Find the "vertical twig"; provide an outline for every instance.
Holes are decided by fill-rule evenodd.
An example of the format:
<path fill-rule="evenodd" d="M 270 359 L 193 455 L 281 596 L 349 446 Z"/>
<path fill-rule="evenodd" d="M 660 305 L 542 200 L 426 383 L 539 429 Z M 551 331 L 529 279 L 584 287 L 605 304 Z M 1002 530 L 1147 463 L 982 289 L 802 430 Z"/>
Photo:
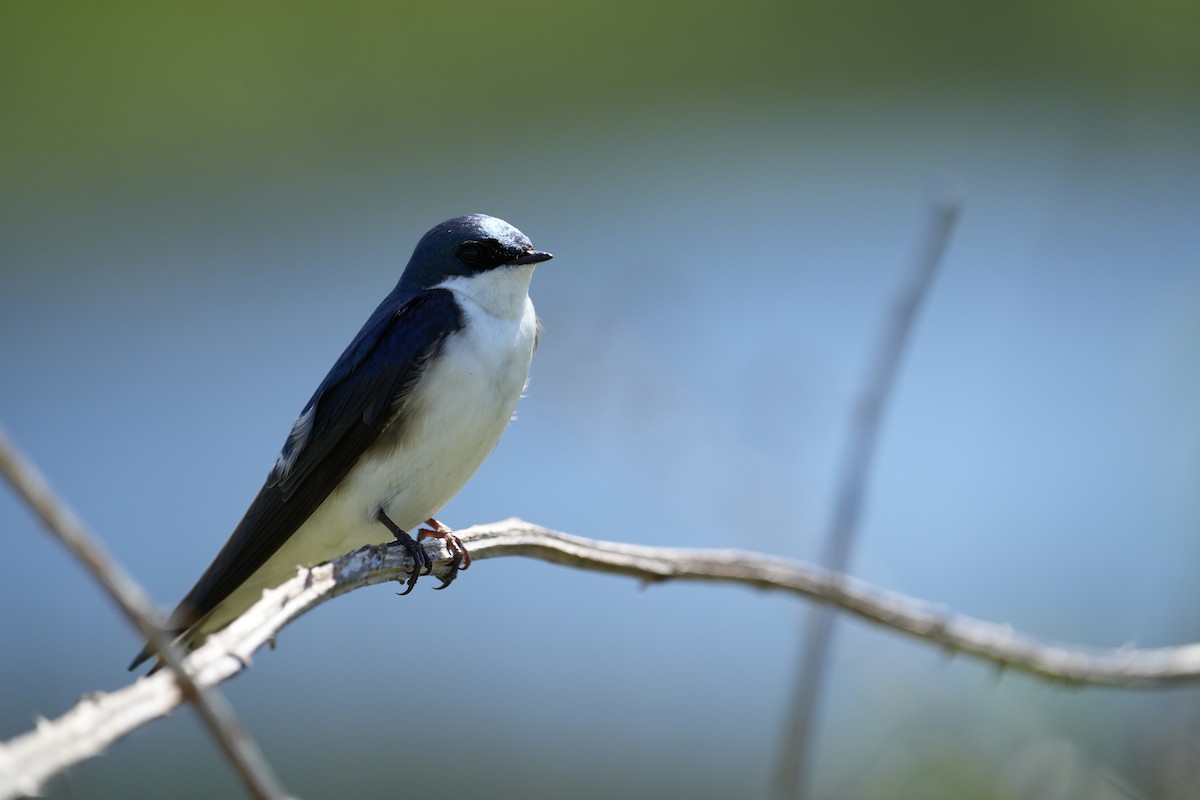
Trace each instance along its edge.
<path fill-rule="evenodd" d="M 822 557 L 822 565 L 838 573 L 845 573 L 851 557 L 883 414 L 917 314 L 933 280 L 962 206 L 962 187 L 954 175 L 935 176 L 929 188 L 927 219 L 906 284 L 898 294 L 880 339 L 877 352 L 854 411 L 837 490 L 834 516 Z M 832 637 L 834 616 L 827 606 L 812 606 L 806 620 L 797 684 L 779 758 L 775 796 L 787 800 L 803 797 L 809 778 L 815 724 Z"/>
<path fill-rule="evenodd" d="M 173 672 L 184 698 L 191 701 L 220 748 L 233 765 L 252 797 L 258 800 L 284 800 L 288 797 L 266 759 L 246 730 L 241 726 L 223 695 L 212 689 L 202 690 L 183 667 L 180 654 L 163 631 L 156 609 L 140 586 L 128 576 L 62 500 L 57 497 L 36 468 L 15 446 L 4 429 L 0 426 L 0 469 L 18 494 L 32 509 L 45 525 L 89 569 L 131 622 L 148 638 L 162 659 Z M 33 794 L 37 787 L 29 787 L 28 791 Z"/>

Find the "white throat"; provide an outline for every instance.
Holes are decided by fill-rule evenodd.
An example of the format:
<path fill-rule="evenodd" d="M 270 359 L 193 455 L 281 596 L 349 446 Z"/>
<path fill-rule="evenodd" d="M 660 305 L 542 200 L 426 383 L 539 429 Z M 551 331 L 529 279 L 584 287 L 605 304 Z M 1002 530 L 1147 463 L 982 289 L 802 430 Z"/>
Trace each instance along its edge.
<path fill-rule="evenodd" d="M 502 266 L 471 276 L 457 276 L 448 278 L 435 287 L 449 289 L 457 295 L 471 301 L 489 314 L 498 318 L 512 320 L 521 318 L 524 314 L 528 300 L 528 291 L 535 264 L 511 266 Z"/>

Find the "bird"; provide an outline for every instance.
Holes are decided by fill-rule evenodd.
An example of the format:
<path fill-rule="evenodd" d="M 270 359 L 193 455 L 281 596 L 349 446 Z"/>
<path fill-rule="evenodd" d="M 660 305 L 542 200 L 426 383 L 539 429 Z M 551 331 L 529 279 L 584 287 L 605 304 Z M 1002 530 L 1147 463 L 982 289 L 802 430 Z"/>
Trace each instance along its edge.
<path fill-rule="evenodd" d="M 471 560 L 460 539 L 434 516 L 458 493 L 497 444 L 525 390 L 533 355 L 540 340 L 540 325 L 528 292 L 535 267 L 554 256 L 534 248 L 529 238 L 504 220 L 482 214 L 467 214 L 437 224 L 420 239 L 395 288 L 383 299 L 304 406 L 264 483 L 217 556 L 169 617 L 165 630 L 180 646 L 191 650 L 242 614 L 268 590 L 294 576 L 297 567 L 317 565 L 363 546 L 399 541 L 414 560 L 403 595 L 413 590 L 419 575 L 431 572 L 432 562 L 410 532 L 426 523 L 416 538 L 443 537 L 453 560 L 440 588 L 445 588 Z M 148 644 L 129 666 L 132 671 L 154 654 Z"/>

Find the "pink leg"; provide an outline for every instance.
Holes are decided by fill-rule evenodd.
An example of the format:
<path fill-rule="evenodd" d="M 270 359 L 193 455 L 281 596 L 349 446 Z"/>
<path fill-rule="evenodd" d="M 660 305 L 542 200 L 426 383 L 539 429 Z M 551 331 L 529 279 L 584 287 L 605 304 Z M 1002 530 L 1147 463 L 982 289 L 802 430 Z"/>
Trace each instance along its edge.
<path fill-rule="evenodd" d="M 471 556 L 458 536 L 449 528 L 435 518 L 429 518 L 425 523 L 430 526 L 429 530 L 424 528 L 418 531 L 418 541 L 427 538 L 439 538 L 444 540 L 453 558 L 450 571 L 442 584 L 436 589 L 444 589 L 452 583 L 460 570 L 466 570 L 472 563 Z"/>

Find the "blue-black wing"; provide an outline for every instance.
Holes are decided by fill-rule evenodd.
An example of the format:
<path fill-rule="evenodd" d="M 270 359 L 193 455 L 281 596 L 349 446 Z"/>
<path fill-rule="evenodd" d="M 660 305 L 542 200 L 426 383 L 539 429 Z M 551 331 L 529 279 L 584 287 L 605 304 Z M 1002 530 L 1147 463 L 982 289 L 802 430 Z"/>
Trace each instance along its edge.
<path fill-rule="evenodd" d="M 216 558 L 172 614 L 168 627 L 176 635 L 189 629 L 224 600 L 272 556 L 328 496 L 389 424 L 403 424 L 403 419 L 393 420 L 430 360 L 438 353 L 447 336 L 461 327 L 461 311 L 449 290 L 432 288 L 413 295 L 391 294 L 377 309 L 333 367 L 299 417 L 273 471 Z M 148 656 L 145 650 L 133 664 L 133 668 Z"/>

